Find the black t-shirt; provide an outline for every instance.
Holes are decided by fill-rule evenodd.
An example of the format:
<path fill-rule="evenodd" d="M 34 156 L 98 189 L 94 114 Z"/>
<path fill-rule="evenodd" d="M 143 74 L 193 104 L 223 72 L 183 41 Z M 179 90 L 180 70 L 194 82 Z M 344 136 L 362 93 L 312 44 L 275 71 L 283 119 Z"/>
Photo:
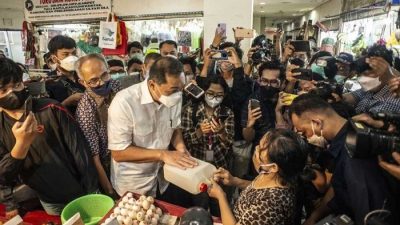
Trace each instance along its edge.
<path fill-rule="evenodd" d="M 41 131 L 30 146 L 29 151 L 25 159 L 19 160 L 12 157 L 10 153 L 14 146 L 16 141 L 12 131 L 12 128 L 16 121 L 4 112 L 0 112 L 0 184 L 9 185 L 13 183 L 16 179 L 20 177 L 22 181 L 36 191 L 40 199 L 48 203 L 52 203 L 65 204 L 78 197 L 96 191 L 98 183 L 97 173 L 90 155 L 88 145 L 78 125 L 71 115 L 60 104 L 53 100 L 49 99 L 40 99 L 38 100 L 33 100 L 32 110 L 38 123 L 42 127 Z"/>
<path fill-rule="evenodd" d="M 48 92 L 50 98 L 54 99 L 61 103 L 66 99 L 73 94 L 78 93 L 82 93 L 85 91 L 85 87 L 78 82 L 78 78 L 76 76 L 75 78 L 76 82 L 73 81 L 63 76 L 62 77 L 56 80 L 46 82 L 46 86 L 47 94 Z M 75 114 L 76 108 L 78 106 L 69 106 L 67 108 L 71 114 Z"/>
<path fill-rule="evenodd" d="M 335 195 L 328 205 L 335 213 L 341 213 L 346 214 L 354 218 L 356 224 L 363 224 L 363 220 L 367 213 L 374 210 L 383 208 L 384 206 L 385 200 L 390 200 L 388 186 L 381 169 L 378 164 L 376 157 L 373 157 L 365 159 L 350 158 L 345 146 L 347 134 L 350 124 L 346 123 L 330 144 L 328 151 L 332 156 L 334 166 L 330 169 L 333 174 L 331 183 L 334 190 Z"/>

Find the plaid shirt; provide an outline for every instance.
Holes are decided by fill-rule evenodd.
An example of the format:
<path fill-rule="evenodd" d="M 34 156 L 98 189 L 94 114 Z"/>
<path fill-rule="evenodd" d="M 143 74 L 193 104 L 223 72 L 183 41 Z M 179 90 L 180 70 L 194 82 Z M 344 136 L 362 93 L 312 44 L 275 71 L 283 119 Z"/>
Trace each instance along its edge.
<path fill-rule="evenodd" d="M 367 113 L 374 113 L 387 111 L 390 112 L 400 112 L 400 98 L 393 97 L 390 91 L 388 86 L 386 85 L 379 91 L 375 93 L 367 91 L 363 91 L 362 89 L 352 92 L 352 94 L 355 98 L 357 103 L 356 106 L 356 114 Z"/>
<path fill-rule="evenodd" d="M 192 119 L 194 107 L 194 105 L 190 104 L 185 107 L 182 112 L 182 124 L 183 136 L 186 145 L 188 149 L 192 156 L 201 160 L 206 161 L 206 153 L 209 149 L 209 141 L 211 137 L 212 148 L 214 155 L 214 162 L 209 162 L 218 167 L 227 168 L 228 164 L 228 158 L 230 155 L 231 149 L 234 139 L 234 119 L 233 112 L 228 108 L 224 108 L 228 115 L 228 118 L 224 121 L 226 136 L 226 140 L 222 142 L 217 134 L 206 134 L 199 138 L 196 133 L 196 131 L 200 126 L 203 121 L 207 119 L 205 111 L 205 107 L 203 102 L 200 102 L 196 113 L 197 124 L 195 125 Z M 216 108 L 214 115 L 218 118 L 222 106 Z"/>

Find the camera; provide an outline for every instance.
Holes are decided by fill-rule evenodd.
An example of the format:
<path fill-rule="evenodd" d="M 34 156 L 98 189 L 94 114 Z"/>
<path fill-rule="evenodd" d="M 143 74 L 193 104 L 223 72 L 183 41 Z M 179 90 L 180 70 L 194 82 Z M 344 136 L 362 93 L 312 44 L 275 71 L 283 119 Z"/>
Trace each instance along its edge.
<path fill-rule="evenodd" d="M 257 49 L 254 53 L 253 52 L 252 59 L 255 64 L 259 64 L 260 63 L 268 60 L 272 60 L 272 59 L 277 56 L 274 53 L 274 47 L 271 40 L 265 38 L 261 40 L 255 44 L 261 48 Z"/>
<path fill-rule="evenodd" d="M 368 158 L 373 157 L 378 155 L 382 155 L 383 159 L 389 162 L 394 162 L 390 154 L 394 151 L 400 151 L 400 136 L 397 132 L 392 133 L 382 130 L 374 129 L 369 127 L 364 124 L 354 121 L 350 121 L 351 126 L 346 137 L 346 148 L 348 152 L 350 157 L 355 158 Z M 379 113 L 371 116 L 375 118 L 379 118 L 384 120 L 385 122 L 394 123 L 394 124 L 399 123 L 400 114 L 388 113 Z"/>
<path fill-rule="evenodd" d="M 321 81 L 316 84 L 316 89 L 311 90 L 310 93 L 312 93 L 318 96 L 326 101 L 330 100 L 334 100 L 335 101 L 334 97 L 332 95 L 333 93 L 338 95 L 341 96 L 342 96 L 344 88 L 343 85 L 339 84 L 335 82 L 323 81 Z"/>
<path fill-rule="evenodd" d="M 366 61 L 367 58 L 374 57 L 380 57 L 384 59 L 392 66 L 393 64 L 393 53 L 390 49 L 389 51 L 385 46 L 379 45 L 375 45 L 367 49 L 367 53 L 366 56 L 364 56 L 358 59 L 355 64 L 357 73 L 360 74 L 366 71 L 367 70 L 371 70 L 371 68 L 367 62 Z"/>

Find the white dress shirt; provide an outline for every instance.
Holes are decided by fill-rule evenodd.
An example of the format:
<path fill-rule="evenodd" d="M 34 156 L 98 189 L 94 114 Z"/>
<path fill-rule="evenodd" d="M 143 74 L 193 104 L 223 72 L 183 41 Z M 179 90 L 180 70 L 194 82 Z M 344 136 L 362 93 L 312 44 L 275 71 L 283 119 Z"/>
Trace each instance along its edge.
<path fill-rule="evenodd" d="M 134 85 L 119 92 L 113 100 L 109 108 L 108 119 L 108 148 L 113 151 L 121 151 L 132 145 L 149 149 L 167 149 L 171 141 L 171 138 L 175 129 L 179 128 L 181 121 L 181 102 L 170 108 L 167 107 L 154 101 L 149 91 L 147 80 L 135 85 Z M 128 191 L 155 196 L 157 191 L 157 183 L 162 194 L 168 186 L 163 176 L 162 168 L 163 162 L 140 163 L 130 162 L 117 162 L 112 159 L 111 168 L 111 182 L 117 193 L 121 196 Z"/>

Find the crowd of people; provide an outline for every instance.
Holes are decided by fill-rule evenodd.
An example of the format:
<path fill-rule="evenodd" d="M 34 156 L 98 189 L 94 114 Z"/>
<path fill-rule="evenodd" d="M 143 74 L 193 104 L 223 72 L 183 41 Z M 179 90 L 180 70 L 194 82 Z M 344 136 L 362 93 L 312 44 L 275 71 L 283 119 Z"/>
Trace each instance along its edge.
<path fill-rule="evenodd" d="M 245 61 L 240 39 L 229 42 L 217 31 L 212 44 L 198 54 L 185 54 L 178 52 L 177 42 L 170 40 L 161 42 L 156 51 L 145 52 L 139 41 L 128 44 L 129 60 L 108 59 L 100 54 L 90 54 L 78 57 L 74 40 L 66 36 L 55 36 L 48 44 L 48 52 L 45 56 L 46 67 L 52 71 L 39 82 L 45 82 L 46 96 L 35 97 L 28 92 L 29 78 L 23 77 L 25 67 L 5 57 L 0 57 L 0 194 L 9 213 L 17 213 L 20 206 L 13 194 L 16 187 L 27 184 L 48 214 L 59 215 L 66 204 L 80 196 L 91 193 L 102 193 L 117 199 L 128 191 L 154 196 L 158 199 L 185 207 L 198 206 L 221 218 L 224 225 L 243 224 L 275 224 L 279 225 L 314 224 L 329 215 L 346 215 L 358 224 L 364 224 L 365 217 L 375 210 L 389 210 L 388 224 L 399 224 L 400 196 L 400 136 L 397 131 L 400 117 L 400 77 L 393 52 L 385 46 L 377 44 L 366 49 L 361 56 L 354 58 L 352 54 L 343 52 L 336 54 L 334 44 L 330 39 L 324 40 L 319 48 L 305 52 L 297 50 L 291 40 L 283 43 L 281 32 L 275 35 L 276 44 L 264 44 L 270 42 L 264 34 L 255 38 Z M 212 179 L 212 185 L 207 192 L 193 195 L 166 181 L 162 170 L 164 163 L 184 170 L 197 167 L 196 158 L 210 163 L 218 168 Z M 383 144 L 382 137 L 393 145 L 359 146 L 361 141 L 348 141 L 354 132 L 354 125 L 362 124 L 370 127 L 369 133 L 381 131 L 381 140 L 367 135 L 367 142 Z M 187 85 L 195 85 L 203 90 L 200 96 L 189 91 Z M 221 53 L 226 53 L 227 57 L 216 57 Z M 386 117 L 375 117 L 382 112 Z"/>

